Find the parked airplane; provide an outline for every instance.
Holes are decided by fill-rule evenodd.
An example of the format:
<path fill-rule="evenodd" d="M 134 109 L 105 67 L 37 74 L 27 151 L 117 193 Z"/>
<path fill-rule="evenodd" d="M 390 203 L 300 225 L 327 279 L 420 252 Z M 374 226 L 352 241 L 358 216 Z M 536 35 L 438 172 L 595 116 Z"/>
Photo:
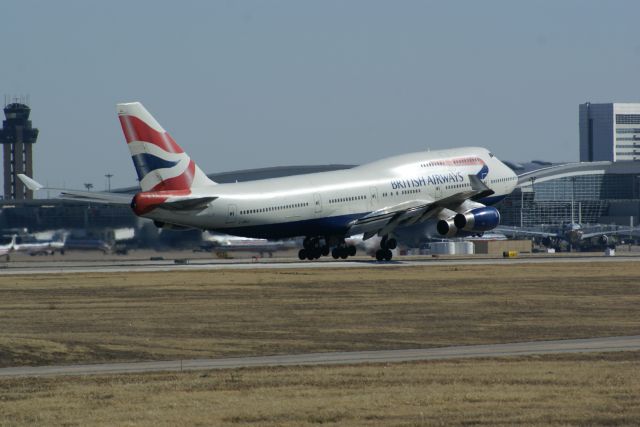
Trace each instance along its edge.
<path fill-rule="evenodd" d="M 16 240 L 16 234 L 6 236 L 0 236 L 0 256 L 5 256 L 8 262 L 10 254 L 14 249 L 15 244 Z"/>
<path fill-rule="evenodd" d="M 581 249 L 602 248 L 610 245 L 611 236 L 637 235 L 640 229 L 629 227 L 610 226 L 597 224 L 588 225 L 584 225 L 577 223 L 569 223 L 546 230 L 542 227 L 534 228 L 536 229 L 504 226 L 500 226 L 496 230 L 507 235 L 514 236 L 523 236 L 540 238 L 544 246 L 560 250 L 560 242 L 564 242 L 568 245 L 569 249 L 576 248 Z"/>
<path fill-rule="evenodd" d="M 36 239 L 33 235 L 25 234 L 15 234 L 0 236 L 0 256 L 5 256 L 8 261 L 11 253 L 19 253 L 20 252 L 32 255 L 52 255 L 57 251 L 64 254 L 64 239 Z"/>
<path fill-rule="evenodd" d="M 64 255 L 65 245 L 65 238 L 63 237 L 56 239 L 51 238 L 49 239 L 39 239 L 31 235 L 17 235 L 14 242 L 13 251 L 18 252 L 24 252 L 33 255 L 53 255 L 56 251 Z"/>
<path fill-rule="evenodd" d="M 377 260 L 390 260 L 397 243 L 393 235 L 396 228 L 425 221 L 436 221 L 439 234 L 449 237 L 482 233 L 499 225 L 500 213 L 491 205 L 510 193 L 517 183 L 517 175 L 485 148 L 462 148 L 422 152 L 392 157 L 345 170 L 229 184 L 218 184 L 210 180 L 141 104 L 133 102 L 118 104 L 117 111 L 141 186 L 141 191 L 131 199 L 125 195 L 106 193 L 62 190 L 61 197 L 108 203 L 129 204 L 137 215 L 154 220 L 156 226 L 171 228 L 196 228 L 240 236 L 275 239 L 304 236 L 303 248 L 299 252 L 300 259 L 314 259 L 331 254 L 335 258 L 355 255 L 355 247 L 345 244 L 345 237 L 362 234 L 365 241 L 377 234 L 381 239 L 376 255 Z M 21 175 L 20 179 L 32 190 L 44 188 L 31 178 Z"/>
<path fill-rule="evenodd" d="M 203 237 L 203 241 L 200 245 L 198 250 L 203 251 L 225 254 L 229 252 L 250 252 L 259 253 L 261 257 L 266 252 L 271 258 L 275 252 L 290 248 L 297 247 L 296 242 L 292 240 L 288 241 L 272 241 L 264 239 L 241 237 L 216 233 L 204 233 Z"/>

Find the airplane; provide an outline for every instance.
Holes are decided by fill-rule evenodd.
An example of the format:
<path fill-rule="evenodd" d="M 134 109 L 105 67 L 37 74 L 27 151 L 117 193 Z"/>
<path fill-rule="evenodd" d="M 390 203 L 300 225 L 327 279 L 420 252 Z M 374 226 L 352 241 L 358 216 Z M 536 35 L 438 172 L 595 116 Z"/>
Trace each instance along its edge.
<path fill-rule="evenodd" d="M 355 255 L 356 247 L 346 244 L 345 237 L 361 234 L 366 241 L 376 235 L 382 237 L 375 257 L 379 261 L 392 260 L 392 251 L 397 245 L 393 230 L 406 226 L 427 221 L 435 222 L 438 234 L 448 237 L 481 234 L 498 226 L 501 214 L 492 205 L 511 193 L 518 181 L 516 174 L 485 148 L 473 147 L 428 151 L 395 156 L 355 167 L 351 169 L 236 183 L 221 184 L 211 181 L 140 102 L 117 103 L 117 112 L 142 190 L 133 196 L 103 192 L 61 190 L 61 198 L 106 203 L 129 204 L 136 215 L 153 220 L 157 227 L 176 229 L 194 228 L 245 237 L 273 239 L 304 237 L 303 247 L 298 254 L 300 259 L 312 260 L 331 254 L 336 259 Z M 21 173 L 20 178 L 28 188 L 35 191 L 45 187 Z"/>
<path fill-rule="evenodd" d="M 259 253 L 261 257 L 266 252 L 271 258 L 274 252 L 283 250 L 291 247 L 289 241 L 272 241 L 265 239 L 242 237 L 220 234 L 203 233 L 203 241 L 200 245 L 198 250 L 201 251 L 213 252 L 226 254 L 228 252 L 252 252 Z"/>
<path fill-rule="evenodd" d="M 59 239 L 38 239 L 30 235 L 18 235 L 14 242 L 13 251 L 18 252 L 24 252 L 33 255 L 52 255 L 57 251 L 63 255 L 65 251 L 65 238 Z"/>
<path fill-rule="evenodd" d="M 568 223 L 547 231 L 542 228 L 535 229 L 505 226 L 500 226 L 495 229 L 504 234 L 512 236 L 523 236 L 540 238 L 545 247 L 549 247 L 560 248 L 560 242 L 566 242 L 570 248 L 607 247 L 610 243 L 610 237 L 630 234 L 637 235 L 640 229 L 629 227 L 617 227 L 613 228 L 596 224 L 588 226 L 578 223 Z M 597 239 L 596 245 L 592 242 Z"/>
<path fill-rule="evenodd" d="M 0 236 L 0 256 L 5 256 L 8 262 L 10 256 L 9 254 L 14 251 L 17 234 L 12 234 L 14 235 Z"/>
<path fill-rule="evenodd" d="M 55 239 L 37 240 L 34 236 L 14 233 L 10 235 L 0 236 L 0 256 L 5 256 L 8 262 L 11 253 L 27 253 L 31 255 L 53 254 L 57 251 L 64 255 L 64 240 L 53 240 Z"/>

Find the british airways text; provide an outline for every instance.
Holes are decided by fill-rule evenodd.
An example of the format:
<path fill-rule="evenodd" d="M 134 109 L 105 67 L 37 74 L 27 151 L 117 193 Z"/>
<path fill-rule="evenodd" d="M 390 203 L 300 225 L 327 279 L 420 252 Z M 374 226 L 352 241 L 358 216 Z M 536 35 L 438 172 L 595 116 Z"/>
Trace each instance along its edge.
<path fill-rule="evenodd" d="M 407 179 L 390 181 L 392 189 L 399 189 L 419 187 L 430 185 L 434 185 L 463 182 L 464 178 L 461 172 L 450 172 L 447 174 L 435 174 L 424 177 L 419 177 Z"/>

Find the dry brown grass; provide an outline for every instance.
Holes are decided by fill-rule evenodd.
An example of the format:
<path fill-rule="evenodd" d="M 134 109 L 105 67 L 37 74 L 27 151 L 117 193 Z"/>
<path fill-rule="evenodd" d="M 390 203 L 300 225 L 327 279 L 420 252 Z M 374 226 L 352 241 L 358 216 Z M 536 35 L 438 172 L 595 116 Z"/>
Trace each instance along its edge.
<path fill-rule="evenodd" d="M 551 426 L 588 425 L 640 425 L 640 352 L 595 355 L 575 355 L 358 366 L 272 368 L 206 372 L 138 374 L 111 376 L 12 379 L 0 380 L 0 425 L 123 425 L 310 426 L 320 424 L 346 426 L 499 425 Z"/>
<path fill-rule="evenodd" d="M 0 281 L 0 366 L 256 355 L 326 351 L 425 347 L 548 339 L 638 334 L 640 330 L 640 263 L 594 263 L 587 264 L 499 265 L 419 267 L 414 268 L 221 271 L 2 276 Z"/>

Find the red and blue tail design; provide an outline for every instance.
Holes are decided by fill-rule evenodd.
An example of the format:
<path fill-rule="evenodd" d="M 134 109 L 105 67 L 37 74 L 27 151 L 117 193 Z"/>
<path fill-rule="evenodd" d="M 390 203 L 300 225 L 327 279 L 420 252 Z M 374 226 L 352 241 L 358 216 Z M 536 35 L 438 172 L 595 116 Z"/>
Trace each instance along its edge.
<path fill-rule="evenodd" d="M 144 107 L 140 102 L 122 103 L 117 105 L 118 114 L 139 180 L 142 191 L 155 191 L 188 190 L 194 187 L 212 185 L 216 184 L 209 179 Z"/>

